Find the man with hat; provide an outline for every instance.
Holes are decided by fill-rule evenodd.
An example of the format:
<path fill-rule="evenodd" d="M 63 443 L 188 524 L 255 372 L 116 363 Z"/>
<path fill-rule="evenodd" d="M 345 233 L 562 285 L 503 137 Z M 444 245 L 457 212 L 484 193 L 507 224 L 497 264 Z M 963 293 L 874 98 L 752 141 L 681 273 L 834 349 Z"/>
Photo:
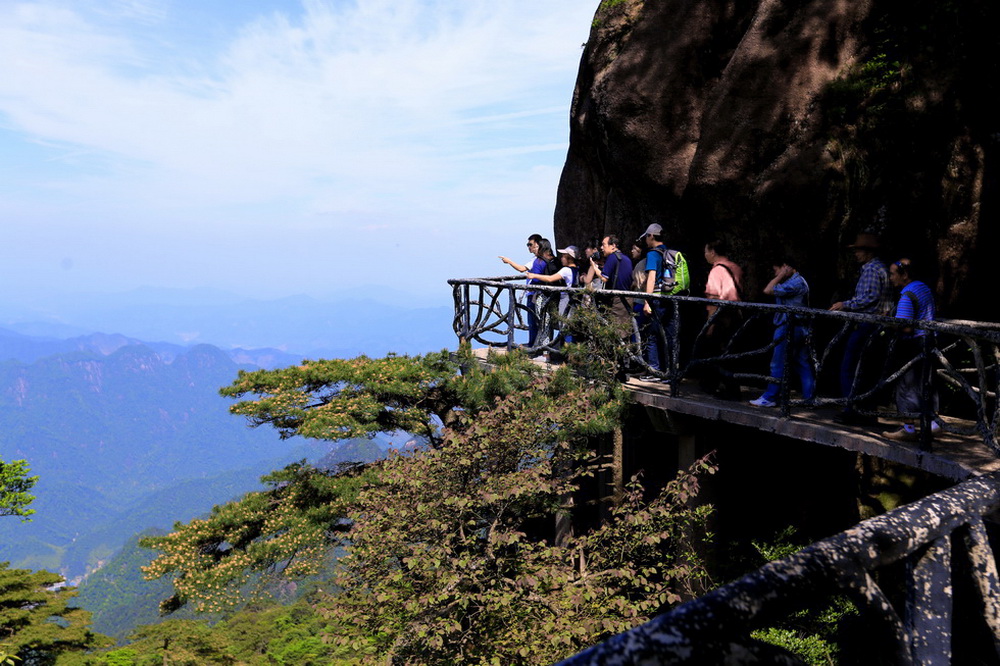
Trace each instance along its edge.
<path fill-rule="evenodd" d="M 676 322 L 673 316 L 668 313 L 668 304 L 660 299 L 644 300 L 643 307 L 646 330 L 642 332 L 644 355 L 647 363 L 652 370 L 665 373 L 669 371 L 669 363 Z M 649 225 L 638 241 L 644 241 L 649 251 L 646 258 L 646 278 L 643 290 L 646 294 L 661 293 L 672 293 L 664 289 L 665 284 L 674 284 L 680 279 L 678 265 L 670 259 L 675 253 L 669 253 L 663 242 L 661 225 L 654 223 Z M 642 375 L 639 380 L 648 381 L 665 381 L 654 375 Z"/>
<path fill-rule="evenodd" d="M 890 315 L 893 309 L 892 289 L 885 265 L 877 256 L 880 245 L 878 236 L 873 233 L 863 232 L 858 234 L 854 243 L 848 246 L 853 252 L 856 260 L 861 266 L 861 272 L 852 298 L 834 303 L 828 310 L 883 315 Z M 840 371 L 841 395 L 849 398 L 855 383 L 859 394 L 872 389 L 871 370 L 860 365 L 862 353 L 869 338 L 878 330 L 875 323 L 861 323 L 855 328 L 847 339 Z M 878 419 L 873 416 L 864 416 L 857 413 L 849 403 L 835 419 L 840 423 L 874 425 Z M 875 402 L 870 398 L 860 402 L 862 406 L 873 407 Z"/>

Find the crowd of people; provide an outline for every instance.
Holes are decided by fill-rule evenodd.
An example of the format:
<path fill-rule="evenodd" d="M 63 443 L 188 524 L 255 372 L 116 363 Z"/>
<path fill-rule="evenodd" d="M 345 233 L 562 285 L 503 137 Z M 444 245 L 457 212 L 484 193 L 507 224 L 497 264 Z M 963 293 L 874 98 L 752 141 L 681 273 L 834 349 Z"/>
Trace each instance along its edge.
<path fill-rule="evenodd" d="M 669 295 L 690 294 L 690 273 L 686 256 L 666 245 L 662 226 L 653 223 L 626 248 L 616 234 L 588 241 L 582 249 L 573 245 L 554 250 L 550 242 L 537 234 L 530 236 L 526 245 L 533 256 L 529 267 L 501 255 L 500 260 L 526 276 L 528 283 Z M 860 233 L 849 247 L 861 270 L 851 298 L 833 303 L 828 310 L 888 316 L 909 320 L 935 320 L 933 291 L 919 279 L 915 263 L 906 257 L 887 265 L 879 258 L 880 240 L 875 233 Z M 630 335 L 636 321 L 645 368 L 638 381 L 668 383 L 667 371 L 672 365 L 677 318 L 668 299 L 620 298 L 604 300 L 604 308 L 622 328 L 623 336 Z M 808 350 L 809 324 L 791 311 L 780 310 L 773 316 L 774 332 L 768 384 L 760 396 L 748 402 L 758 408 L 777 407 L 786 367 L 795 373 L 803 402 L 810 404 L 816 396 L 815 369 Z M 871 415 L 877 398 L 875 369 L 860 361 L 880 327 L 872 320 L 854 325 L 845 341 L 839 369 L 839 386 L 842 397 L 859 396 L 834 417 L 838 422 L 855 425 L 876 425 L 877 419 Z M 745 301 L 742 268 L 728 257 L 729 249 L 722 239 L 707 242 L 703 256 L 709 267 L 704 296 L 715 301 Z M 792 256 L 781 256 L 772 261 L 773 277 L 762 290 L 779 305 L 810 308 L 809 285 Z M 722 353 L 741 321 L 739 309 L 707 304 L 707 324 L 700 342 L 703 355 L 714 357 Z M 895 398 L 900 414 L 922 413 L 927 366 L 921 361 L 912 364 L 896 381 Z M 701 389 L 723 399 L 740 399 L 742 388 L 736 378 L 718 365 L 705 365 L 700 377 Z M 898 344 L 910 358 L 922 358 L 921 347 L 928 341 L 926 329 L 903 328 Z M 538 292 L 527 291 L 528 348 L 536 348 L 539 331 Z M 885 434 L 891 439 L 910 442 L 919 438 L 915 425 L 909 423 Z M 560 294 L 557 311 L 566 318 L 572 305 L 568 292 Z"/>

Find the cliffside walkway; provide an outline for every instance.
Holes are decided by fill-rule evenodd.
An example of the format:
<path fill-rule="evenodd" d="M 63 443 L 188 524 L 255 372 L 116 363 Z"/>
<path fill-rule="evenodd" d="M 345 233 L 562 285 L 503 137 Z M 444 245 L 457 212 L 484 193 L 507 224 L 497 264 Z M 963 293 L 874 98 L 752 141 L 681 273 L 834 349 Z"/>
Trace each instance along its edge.
<path fill-rule="evenodd" d="M 887 317 L 749 303 L 607 291 L 588 294 L 578 289 L 523 285 L 520 276 L 451 280 L 455 302 L 454 329 L 460 340 L 484 346 L 476 352 L 485 360 L 486 350 L 521 347 L 545 364 L 544 355 L 559 352 L 565 334 L 552 306 L 567 291 L 578 307 L 591 307 L 617 298 L 662 300 L 673 323 L 658 333 L 671 354 L 664 372 L 642 369 L 658 381 L 627 380 L 626 386 L 637 402 L 676 418 L 715 420 L 871 455 L 964 482 L 868 521 L 776 562 L 572 658 L 565 664 L 613 664 L 804 663 L 789 651 L 755 640 L 749 632 L 804 608 L 815 607 L 838 593 L 851 597 L 864 615 L 874 659 L 899 664 L 951 664 L 955 589 L 968 580 L 962 602 L 976 606 L 962 617 L 980 619 L 995 659 L 1000 659 L 1000 581 L 984 518 L 1000 508 L 1000 403 L 1000 327 L 992 323 L 903 321 Z M 796 397 L 787 355 L 782 379 L 769 376 L 777 311 L 793 316 L 810 331 L 805 342 L 820 391 L 812 402 Z M 886 396 L 910 368 L 920 370 L 921 411 L 900 413 Z M 861 326 L 868 334 L 847 396 L 838 395 L 844 343 Z M 700 390 L 698 379 L 710 371 L 755 388 L 741 400 L 722 400 Z M 905 564 L 905 600 L 890 599 L 873 578 L 875 571 L 899 563 Z M 756 407 L 746 403 L 770 381 L 780 384 L 777 408 Z M 917 424 L 918 442 L 893 441 L 881 433 L 906 421 Z M 832 416 L 849 407 L 878 424 L 841 425 Z M 728 320 L 731 333 L 724 342 L 705 340 L 710 325 Z M 528 291 L 539 334 L 533 347 L 524 347 L 529 311 Z M 637 349 L 648 330 L 633 320 L 632 339 Z M 910 331 L 927 332 L 915 345 Z M 708 305 L 716 309 L 706 318 Z"/>
<path fill-rule="evenodd" d="M 598 292 L 523 284 L 519 275 L 501 277 L 451 280 L 455 305 L 454 329 L 460 340 L 482 345 L 481 354 L 487 349 L 521 349 L 542 359 L 561 350 L 566 332 L 553 307 L 563 292 L 568 292 L 578 307 L 590 307 L 616 299 L 663 300 L 673 324 L 651 332 L 632 319 L 632 362 L 642 373 L 659 378 L 658 382 L 627 381 L 637 402 L 675 414 L 734 423 L 794 438 L 865 453 L 958 480 L 1000 469 L 1000 325 L 980 322 L 914 321 L 862 314 L 678 296 L 672 297 L 606 290 Z M 814 400 L 805 401 L 792 390 L 798 379 L 791 370 L 791 354 L 786 354 L 783 378 L 770 377 L 771 355 L 777 343 L 773 321 L 776 312 L 792 316 L 809 331 L 805 343 L 819 389 Z M 895 385 L 911 367 L 922 373 L 923 409 L 919 412 L 899 412 L 890 396 Z M 848 396 L 838 395 L 844 343 L 860 326 L 870 330 L 860 355 Z M 699 379 L 709 373 L 733 378 L 745 387 L 742 400 L 720 400 L 699 389 Z M 668 366 L 662 373 L 648 368 L 638 352 L 646 334 L 660 335 L 660 343 L 668 349 Z M 780 386 L 776 408 L 759 408 L 748 404 L 771 381 Z M 884 437 L 883 432 L 899 427 L 904 421 L 916 425 L 917 442 L 899 442 Z M 840 410 L 848 407 L 871 421 L 864 425 L 841 425 L 833 419 Z M 538 329 L 535 346 L 527 347 L 528 293 L 534 293 L 533 307 Z M 731 333 L 724 341 L 707 339 L 708 327 L 727 319 Z M 927 332 L 916 342 L 903 329 Z M 707 306 L 715 307 L 713 316 L 706 317 Z"/>

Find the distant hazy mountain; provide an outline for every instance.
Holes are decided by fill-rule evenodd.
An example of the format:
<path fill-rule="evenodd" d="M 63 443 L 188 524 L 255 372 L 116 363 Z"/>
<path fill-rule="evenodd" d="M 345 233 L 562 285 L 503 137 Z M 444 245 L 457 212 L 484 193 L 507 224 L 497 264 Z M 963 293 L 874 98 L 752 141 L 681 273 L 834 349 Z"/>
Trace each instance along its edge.
<path fill-rule="evenodd" d="M 48 356 L 76 351 L 93 352 L 103 356 L 127 346 L 143 345 L 154 351 L 163 361 L 168 363 L 188 350 L 191 346 L 164 342 L 146 342 L 119 334 L 90 333 L 65 339 L 41 335 L 36 335 L 0 328 L 0 361 L 14 360 L 29 363 Z M 262 348 L 252 349 L 232 348 L 224 351 L 237 365 L 265 368 L 277 368 L 299 363 L 303 355 L 289 353 L 273 348 Z M 26 329 L 45 329 L 45 325 L 22 325 Z"/>
<path fill-rule="evenodd" d="M 145 288 L 119 294 L 74 294 L 50 300 L 0 301 L 0 456 L 7 460 L 25 458 L 39 477 L 34 522 L 0 521 L 0 558 L 19 568 L 48 568 L 74 579 L 107 557 L 137 531 L 152 527 L 169 528 L 174 520 L 186 520 L 257 486 L 257 476 L 304 456 L 316 461 L 330 451 L 328 443 L 293 451 L 294 441 L 281 441 L 271 429 L 252 430 L 227 412 L 231 402 L 217 395 L 218 388 L 231 383 L 240 368 L 288 366 L 307 358 L 334 358 L 395 353 L 418 354 L 454 346 L 450 293 L 446 286 L 429 301 L 400 293 L 354 294 L 348 301 L 299 296 L 273 300 L 252 300 L 213 290 L 161 290 Z M 404 447 L 408 437 L 402 433 L 369 442 L 355 442 L 326 461 L 369 459 L 380 449 Z"/>
<path fill-rule="evenodd" d="M 453 311 L 450 290 L 444 284 L 439 294 L 421 300 L 382 290 L 368 294 L 352 292 L 349 298 L 327 299 L 299 296 L 268 300 L 247 299 L 215 290 L 170 290 L 146 288 L 118 294 L 74 295 L 44 303 L 0 303 L 0 327 L 28 335 L 64 338 L 99 331 L 114 331 L 140 340 L 159 340 L 178 345 L 209 343 L 224 349 L 271 347 L 303 357 L 349 357 L 361 354 L 382 355 L 388 352 L 416 354 L 454 346 L 456 342 L 452 328 Z"/>
<path fill-rule="evenodd" d="M 249 430 L 243 420 L 227 413 L 231 401 L 218 396 L 217 389 L 232 382 L 240 367 L 216 347 L 201 345 L 179 352 L 169 361 L 146 345 L 128 345 L 105 356 L 93 351 L 75 351 L 48 356 L 29 363 L 10 361 L 0 363 L 0 456 L 7 460 L 26 458 L 39 479 L 34 522 L 0 521 L 0 561 L 9 560 L 17 567 L 53 569 L 72 577 L 82 574 L 87 566 L 119 547 L 132 533 L 147 527 L 169 527 L 174 520 L 184 519 L 254 487 L 260 474 L 306 454 L 305 450 L 293 450 L 296 441 L 281 441 L 272 429 Z M 206 492 L 197 506 L 191 504 L 196 494 L 180 486 L 185 482 L 220 478 L 236 469 L 250 470 L 239 480 L 218 492 Z M 87 541 L 95 530 L 105 529 L 110 522 L 118 530 L 114 537 Z M 319 458 L 329 448 L 322 444 L 311 457 Z M 141 515 L 151 518 L 149 524 L 131 519 Z"/>

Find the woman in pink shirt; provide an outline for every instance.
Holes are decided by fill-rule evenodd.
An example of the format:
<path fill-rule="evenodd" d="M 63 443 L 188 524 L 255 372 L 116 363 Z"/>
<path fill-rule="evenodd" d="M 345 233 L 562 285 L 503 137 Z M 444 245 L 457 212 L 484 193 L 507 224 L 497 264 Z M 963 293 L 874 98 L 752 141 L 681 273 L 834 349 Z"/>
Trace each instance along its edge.
<path fill-rule="evenodd" d="M 712 266 L 709 273 L 705 293 L 705 298 L 727 301 L 741 301 L 742 269 L 727 257 L 728 248 L 724 240 L 717 239 L 708 242 L 704 249 L 705 260 Z M 706 331 L 702 343 L 702 356 L 709 357 L 720 355 L 734 333 L 741 318 L 739 311 L 734 308 L 726 308 L 717 314 L 718 305 L 706 305 L 708 318 L 714 318 Z M 738 400 L 741 396 L 741 389 L 737 380 L 727 373 L 717 364 L 709 364 L 704 367 L 701 383 L 702 389 L 720 398 Z"/>

